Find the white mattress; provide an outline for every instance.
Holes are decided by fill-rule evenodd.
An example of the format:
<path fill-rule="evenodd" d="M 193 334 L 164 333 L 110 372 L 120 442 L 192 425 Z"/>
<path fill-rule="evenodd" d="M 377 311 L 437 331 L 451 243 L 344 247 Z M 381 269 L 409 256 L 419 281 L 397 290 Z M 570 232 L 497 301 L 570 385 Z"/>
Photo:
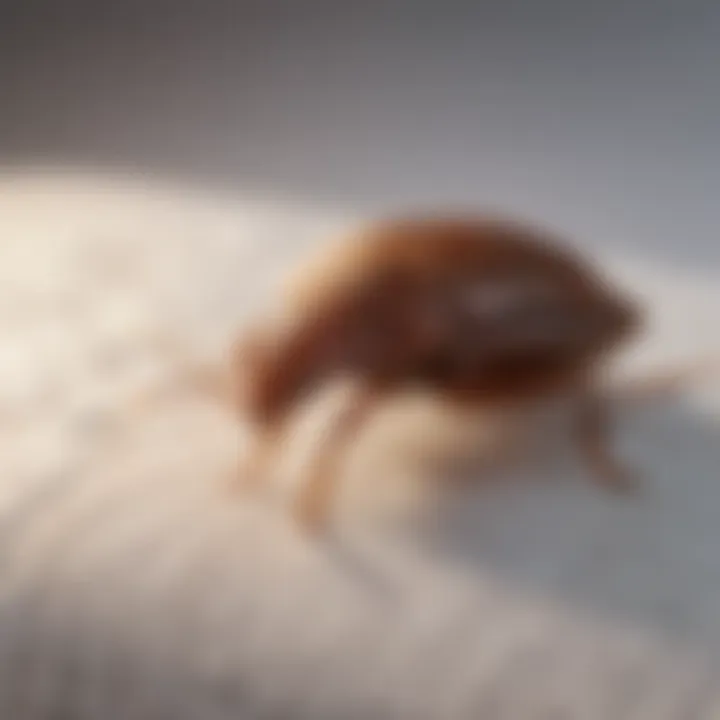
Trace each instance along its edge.
<path fill-rule="evenodd" d="M 313 545 L 297 535 L 282 512 L 282 498 L 253 503 L 229 496 L 221 482 L 234 457 L 239 431 L 231 419 L 202 398 L 179 393 L 140 411 L 126 406 L 137 390 L 153 386 L 178 358 L 152 342 L 160 334 L 174 334 L 191 353 L 213 353 L 269 290 L 277 274 L 339 221 L 328 213 L 130 179 L 99 179 L 86 174 L 37 172 L 3 177 L 0 183 L 0 399 L 2 434 L 0 449 L 0 717 L 81 719 L 380 718 L 720 718 L 720 522 L 720 387 L 709 383 L 678 402 L 626 415 L 618 445 L 643 472 L 642 492 L 630 499 L 609 498 L 594 488 L 565 456 L 529 480 L 497 488 L 469 487 L 425 522 L 339 522 L 330 537 Z M 621 257 L 602 258 L 653 306 L 656 319 L 647 339 L 627 360 L 638 367 L 720 350 L 718 277 L 687 274 Z M 431 450 L 466 427 L 460 422 L 431 425 L 431 413 L 405 409 L 405 422 L 388 414 L 386 428 L 422 418 L 405 438 Z M 407 487 L 418 465 L 361 460 L 355 487 Z"/>

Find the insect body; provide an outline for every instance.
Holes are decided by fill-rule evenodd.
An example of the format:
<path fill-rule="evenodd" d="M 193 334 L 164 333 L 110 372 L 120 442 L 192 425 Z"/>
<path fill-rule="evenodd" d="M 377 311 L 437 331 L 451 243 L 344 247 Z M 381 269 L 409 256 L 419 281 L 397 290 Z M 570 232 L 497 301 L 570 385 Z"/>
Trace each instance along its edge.
<path fill-rule="evenodd" d="M 605 409 L 596 392 L 596 379 L 604 361 L 640 328 L 640 311 L 587 263 L 558 241 L 533 228 L 504 219 L 432 217 L 380 222 L 321 255 L 318 263 L 306 269 L 284 297 L 289 319 L 278 327 L 260 327 L 242 337 L 235 351 L 236 405 L 257 432 L 247 471 L 257 481 L 266 470 L 289 414 L 301 400 L 335 375 L 352 376 L 358 385 L 353 400 L 335 424 L 315 458 L 295 507 L 297 518 L 308 527 L 321 525 L 329 509 L 338 463 L 349 439 L 379 401 L 400 388 L 417 385 L 452 401 L 486 408 L 528 406 L 562 394 L 577 399 L 577 439 L 596 476 L 620 488 L 628 480 L 607 449 Z"/>

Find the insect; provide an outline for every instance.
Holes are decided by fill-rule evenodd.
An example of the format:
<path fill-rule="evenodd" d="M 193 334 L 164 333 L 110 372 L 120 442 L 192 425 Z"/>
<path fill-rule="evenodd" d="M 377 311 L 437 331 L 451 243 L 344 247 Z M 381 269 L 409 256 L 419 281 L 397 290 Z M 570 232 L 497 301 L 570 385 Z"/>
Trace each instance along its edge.
<path fill-rule="evenodd" d="M 574 407 L 573 437 L 593 476 L 605 487 L 623 491 L 632 487 L 631 477 L 610 450 L 610 416 L 597 382 L 605 362 L 643 328 L 643 313 L 636 302 L 611 285 L 590 262 L 546 232 L 507 218 L 427 216 L 385 220 L 367 226 L 302 268 L 298 279 L 286 288 L 283 322 L 258 324 L 241 337 L 232 353 L 233 403 L 253 428 L 254 439 L 243 474 L 247 482 L 257 483 L 266 477 L 293 408 L 336 375 L 353 378 L 355 390 L 313 458 L 293 508 L 294 517 L 308 530 L 320 529 L 330 513 L 339 465 L 354 435 L 382 401 L 401 389 L 418 386 L 454 403 L 486 409 L 528 406 L 565 395 Z"/>

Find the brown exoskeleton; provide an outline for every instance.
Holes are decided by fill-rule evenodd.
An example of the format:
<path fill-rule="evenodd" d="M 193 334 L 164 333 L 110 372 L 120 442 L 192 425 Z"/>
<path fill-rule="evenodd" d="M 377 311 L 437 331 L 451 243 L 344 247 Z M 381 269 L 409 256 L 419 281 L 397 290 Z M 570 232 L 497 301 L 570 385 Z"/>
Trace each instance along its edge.
<path fill-rule="evenodd" d="M 276 328 L 260 326 L 239 340 L 235 354 L 236 405 L 257 432 L 245 472 L 247 480 L 258 482 L 266 474 L 289 414 L 303 398 L 335 375 L 351 376 L 357 382 L 353 398 L 326 436 L 293 508 L 297 519 L 308 528 L 322 525 L 331 504 L 339 461 L 352 435 L 381 400 L 400 388 L 416 385 L 437 393 L 449 401 L 490 409 L 511 406 L 529 407 L 543 400 L 565 395 L 576 400 L 575 438 L 595 477 L 615 490 L 629 487 L 629 475 L 613 458 L 607 438 L 608 418 L 596 381 L 604 361 L 642 327 L 641 312 L 631 300 L 609 286 L 591 265 L 541 231 L 505 219 L 412 218 L 378 223 L 320 258 L 320 264 L 286 295 L 290 317 Z"/>

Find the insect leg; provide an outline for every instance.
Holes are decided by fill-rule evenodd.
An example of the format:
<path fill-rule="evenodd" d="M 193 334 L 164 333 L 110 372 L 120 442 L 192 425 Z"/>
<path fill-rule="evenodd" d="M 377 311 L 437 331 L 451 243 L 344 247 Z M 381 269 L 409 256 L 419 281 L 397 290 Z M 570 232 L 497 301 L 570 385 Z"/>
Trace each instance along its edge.
<path fill-rule="evenodd" d="M 635 489 L 635 477 L 615 456 L 610 446 L 611 419 L 607 402 L 594 394 L 585 394 L 579 399 L 574 426 L 575 436 L 582 458 L 597 482 L 607 489 L 616 492 L 626 493 Z"/>
<path fill-rule="evenodd" d="M 376 405 L 381 394 L 377 388 L 362 387 L 357 389 L 329 431 L 311 465 L 309 474 L 295 502 L 293 510 L 295 518 L 306 530 L 317 530 L 325 520 L 331 504 L 334 486 L 337 480 L 337 472 L 342 456 L 354 434 Z"/>

